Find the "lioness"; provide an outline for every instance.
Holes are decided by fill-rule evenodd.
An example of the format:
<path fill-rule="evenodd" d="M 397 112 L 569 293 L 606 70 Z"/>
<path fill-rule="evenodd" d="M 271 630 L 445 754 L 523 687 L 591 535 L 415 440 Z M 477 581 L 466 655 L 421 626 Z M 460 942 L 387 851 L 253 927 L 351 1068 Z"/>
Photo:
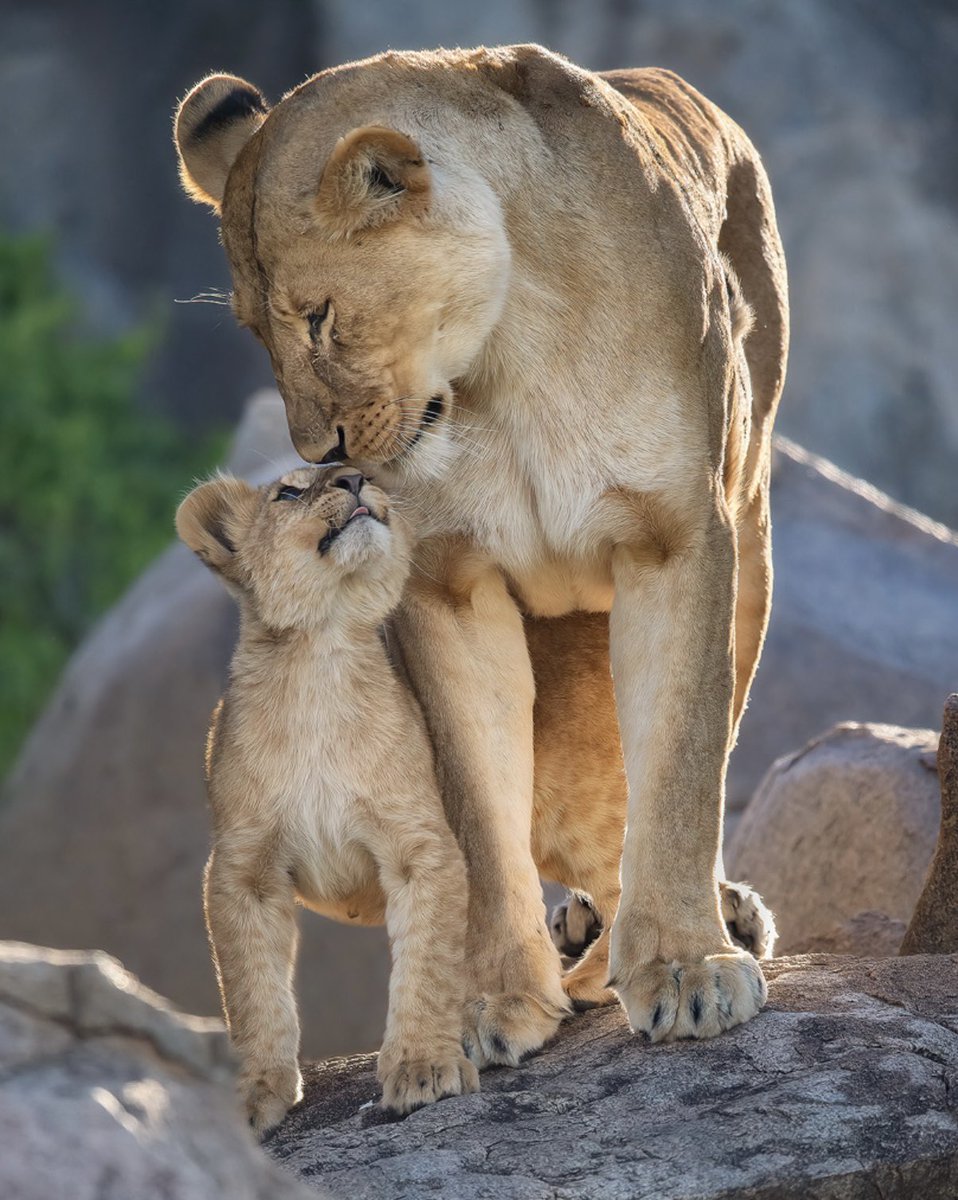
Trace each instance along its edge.
<path fill-rule="evenodd" d="M 260 1133 L 276 1124 L 301 1096 L 298 1017 L 293 987 L 297 899 L 320 913 L 351 923 L 387 924 L 393 959 L 386 1032 L 378 1063 L 384 1106 L 403 1113 L 441 1097 L 476 1090 L 477 1070 L 462 1051 L 467 892 L 465 862 L 444 817 L 429 740 L 418 706 L 391 668 L 380 635 L 380 624 L 399 599 L 409 566 L 409 531 L 384 494 L 352 469 L 301 469 L 259 489 L 227 476 L 196 487 L 179 507 L 175 524 L 183 541 L 223 579 L 240 604 L 241 628 L 227 689 L 211 731 L 207 767 L 214 840 L 203 887 L 207 924 L 229 1029 L 242 1061 L 240 1086 L 251 1122 Z"/>
<path fill-rule="evenodd" d="M 771 585 L 768 479 L 771 426 L 783 381 L 787 334 L 785 271 L 768 184 L 757 153 L 739 128 L 681 79 L 657 69 L 593 75 L 534 45 L 491 50 L 390 53 L 316 75 L 270 110 L 257 88 L 233 76 L 211 75 L 189 93 L 176 114 L 176 138 L 186 190 L 221 214 L 238 319 L 262 340 L 271 357 L 295 446 L 307 461 L 346 459 L 375 473 L 422 516 L 422 538 L 396 627 L 433 740 L 447 814 L 466 857 L 470 887 L 467 957 L 471 989 L 483 994 L 470 1035 L 478 1063 L 513 1062 L 551 1035 L 569 1005 L 556 949 L 547 933 L 530 841 L 534 777 L 533 714 L 561 740 L 536 744 L 535 769 L 558 757 L 577 765 L 539 803 L 586 806 L 617 768 L 609 658 L 629 792 L 619 906 L 610 937 L 611 981 L 635 1029 L 659 1038 L 710 1035 L 754 1016 L 767 994 L 757 961 L 730 941 L 719 907 L 724 774 L 766 629 Z M 739 287 L 755 321 L 750 333 L 733 330 L 733 299 Z M 586 981 L 583 998 L 603 997 L 603 979 Z M 605 835 L 617 856 L 622 828 L 611 822 Z M 587 859 L 596 849 L 572 843 L 566 857 Z M 580 655 L 580 640 L 594 634 L 601 644 Z"/>

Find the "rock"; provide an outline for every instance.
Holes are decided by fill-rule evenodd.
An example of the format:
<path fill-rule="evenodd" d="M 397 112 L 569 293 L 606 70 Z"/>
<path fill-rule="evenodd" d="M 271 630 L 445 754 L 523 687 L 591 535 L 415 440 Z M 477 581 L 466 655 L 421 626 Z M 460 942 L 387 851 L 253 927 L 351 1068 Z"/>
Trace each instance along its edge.
<path fill-rule="evenodd" d="M 726 852 L 726 866 L 731 878 L 746 880 L 760 892 L 777 918 L 779 953 L 795 953 L 811 949 L 853 949 L 864 953 L 875 946 L 875 930 L 862 914 L 877 913 L 882 935 L 878 943 L 885 950 L 894 929 L 886 920 L 907 924 L 918 900 L 937 839 L 940 815 L 938 778 L 921 760 L 938 742 L 932 731 L 863 724 L 842 724 L 773 765 L 744 814 Z"/>
<path fill-rule="evenodd" d="M 935 758 L 935 770 L 940 780 L 941 798 L 941 820 L 936 849 L 923 888 L 901 947 L 901 954 L 932 953 L 938 954 L 958 952 L 958 693 L 951 694 L 945 704 L 942 733 Z"/>
<path fill-rule="evenodd" d="M 906 922 L 877 911 L 865 911 L 799 942 L 809 943 L 802 948 L 832 954 L 871 957 L 889 957 L 899 953 L 906 930 Z"/>
<path fill-rule="evenodd" d="M 770 631 L 730 769 L 728 804 L 733 811 L 746 805 L 772 761 L 809 741 L 832 724 L 848 720 L 938 729 L 943 699 L 958 684 L 958 623 L 954 619 L 958 582 L 958 534 L 901 505 L 785 439 L 778 438 L 772 472 L 772 514 L 775 581 Z"/>
<path fill-rule="evenodd" d="M 0 1193 L 7 1200 L 99 1200 L 106 1196 L 134 1200 L 207 1200 L 213 1196 L 229 1196 L 233 1200 L 306 1200 L 317 1195 L 274 1166 L 256 1144 L 241 1115 L 234 1090 L 234 1074 L 226 1033 L 219 1021 L 178 1014 L 106 954 L 48 950 L 17 943 L 0 943 Z"/>
<path fill-rule="evenodd" d="M 32 733 L 11 776 L 0 816 L 0 936 L 61 947 L 99 947 L 119 957 L 145 982 L 190 1012 L 219 1013 L 219 1002 L 202 916 L 201 877 L 210 838 L 202 766 L 209 715 L 222 691 L 235 635 L 235 606 L 224 587 L 179 544 L 161 556 L 101 622 L 72 659 L 51 702 Z M 304 912 L 299 991 L 306 1053 L 314 1056 L 377 1048 L 384 1026 L 389 955 L 383 930 L 348 928 Z M 281 472 L 284 423 L 280 398 L 272 391 L 254 401 L 238 434 L 231 465 L 266 480 Z"/>
<path fill-rule="evenodd" d="M 265 1148 L 287 1168 L 349 1200 L 417 1200 L 426 1195 L 497 1200 L 867 1200 L 955 1200 L 958 1184 L 958 958 L 947 956 L 869 961 L 824 955 L 771 962 L 769 1007 L 754 1020 L 712 1041 L 652 1046 L 630 1034 L 620 1009 L 596 1010 L 570 1020 L 547 1050 L 513 1070 L 487 1071 L 477 1095 L 442 1101 L 398 1123 L 378 1124 L 376 1110 L 358 1110 L 378 1095 L 371 1056 L 309 1066 L 305 1100 L 272 1135 Z"/>

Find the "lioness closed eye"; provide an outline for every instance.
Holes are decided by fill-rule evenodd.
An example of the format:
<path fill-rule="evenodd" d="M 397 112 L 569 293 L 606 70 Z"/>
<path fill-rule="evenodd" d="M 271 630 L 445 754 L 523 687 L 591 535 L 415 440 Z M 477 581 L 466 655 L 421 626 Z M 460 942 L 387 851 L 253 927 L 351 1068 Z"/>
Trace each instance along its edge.
<path fill-rule="evenodd" d="M 201 485 L 186 498 L 177 514 L 178 535 L 221 577 L 238 600 L 243 618 L 227 691 L 215 716 L 207 755 L 214 844 L 205 875 L 206 916 L 227 1022 L 242 1060 L 241 1086 L 250 1121 L 259 1132 L 276 1124 L 302 1095 L 298 1063 L 299 1027 L 292 980 L 296 943 L 295 900 L 338 920 L 388 925 L 393 957 L 387 1025 L 378 1065 L 385 1106 L 400 1111 L 478 1088 L 476 1069 L 462 1054 L 463 974 L 467 887 L 463 858 L 444 817 L 422 715 L 388 664 L 378 627 L 398 600 L 408 571 L 409 532 L 387 497 L 354 469 L 298 469 L 264 489 L 224 476 Z"/>

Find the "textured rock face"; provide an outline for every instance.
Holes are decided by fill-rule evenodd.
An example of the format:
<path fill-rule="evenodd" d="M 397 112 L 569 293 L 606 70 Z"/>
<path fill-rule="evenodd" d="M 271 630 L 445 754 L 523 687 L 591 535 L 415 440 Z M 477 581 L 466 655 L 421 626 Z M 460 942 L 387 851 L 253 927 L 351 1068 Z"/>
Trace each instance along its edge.
<path fill-rule="evenodd" d="M 425 1196 L 542 1200 L 869 1200 L 952 1200 L 958 1191 L 958 960 L 951 956 L 871 961 L 815 956 L 772 963 L 769 1007 L 752 1022 L 710 1042 L 651 1047 L 630 1035 L 620 1010 L 593 1011 L 569 1022 L 553 1045 L 518 1069 L 484 1073 L 480 1094 L 441 1102 L 397 1124 L 375 1125 L 356 1110 L 377 1095 L 372 1058 L 343 1060 L 308 1069 L 306 1100 L 272 1136 L 266 1147 L 283 1165 L 345 1200 L 417 1200 Z"/>
<path fill-rule="evenodd" d="M 795 754 L 775 762 L 743 816 L 726 853 L 726 865 L 733 878 L 749 880 L 776 914 L 780 954 L 795 953 L 811 949 L 895 952 L 917 902 L 936 845 L 940 819 L 940 792 L 937 774 L 921 761 L 935 750 L 939 737 L 930 731 L 850 724 L 836 727 Z"/>
<path fill-rule="evenodd" d="M 215 1195 L 244 1200 L 303 1200 L 316 1195 L 269 1163 L 245 1127 L 232 1091 L 233 1074 L 225 1032 L 219 1022 L 177 1014 L 105 954 L 52 951 L 15 943 L 0 943 L 0 1194 L 7 1200 L 101 1200 L 105 1196 L 134 1200 L 208 1200 Z"/>
<path fill-rule="evenodd" d="M 139 977 L 189 1011 L 216 1013 L 218 1004 L 200 908 L 200 878 L 209 838 L 201 759 L 209 715 L 222 688 L 234 638 L 234 605 L 222 587 L 181 547 L 174 547 L 155 564 L 106 618 L 78 652 L 20 758 L 0 814 L 0 936 L 60 946 L 99 946 L 121 958 Z M 729 776 L 730 809 L 743 804 L 775 758 L 803 744 L 829 722 L 853 717 L 907 724 L 938 724 L 942 700 L 958 672 L 958 630 L 952 617 L 958 586 L 958 540 L 945 529 L 891 505 L 879 494 L 783 441 L 776 455 L 774 483 L 776 594 L 768 643 Z M 389 959 L 383 931 L 347 928 L 304 913 L 299 988 L 306 1055 L 317 1057 L 376 1048 L 383 1030 Z M 262 392 L 237 434 L 231 465 L 240 473 L 274 477 L 291 451 L 278 395 Z M 889 953 L 900 938 L 854 944 Z M 843 950 L 850 945 L 844 933 L 821 945 Z"/>

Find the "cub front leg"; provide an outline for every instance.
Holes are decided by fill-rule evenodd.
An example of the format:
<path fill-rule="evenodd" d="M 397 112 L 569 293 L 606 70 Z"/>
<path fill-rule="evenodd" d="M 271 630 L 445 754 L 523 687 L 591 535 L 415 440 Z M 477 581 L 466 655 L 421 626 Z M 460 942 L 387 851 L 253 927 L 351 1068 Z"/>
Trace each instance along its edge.
<path fill-rule="evenodd" d="M 399 829 L 386 830 L 386 847 L 379 873 L 386 900 L 386 921 L 393 957 L 386 1031 L 378 1062 L 378 1075 L 383 1088 L 383 1106 L 403 1114 L 444 1097 L 478 1091 L 478 1077 L 475 1066 L 465 1055 L 462 1047 L 465 988 L 464 971 L 467 907 L 467 881 L 464 861 L 452 834 L 445 828 L 432 834 Z"/>
<path fill-rule="evenodd" d="M 622 896 L 610 940 L 611 981 L 626 1010 L 633 1030 L 645 1032 L 653 1041 L 714 1035 L 756 1015 L 766 998 L 766 984 L 755 957 L 732 944 L 722 917 L 717 872 L 720 850 L 726 764 L 731 739 L 734 672 L 735 543 L 728 512 L 718 485 L 695 517 L 680 520 L 661 503 L 644 497 L 642 511 L 653 516 L 632 542 L 616 547 L 613 560 L 615 595 L 610 622 L 611 660 L 629 789 L 628 820 L 622 863 Z"/>
<path fill-rule="evenodd" d="M 241 1061 L 239 1087 L 250 1123 L 259 1134 L 277 1125 L 303 1094 L 298 1062 L 300 1033 L 293 984 L 297 937 L 294 892 L 287 875 L 271 866 L 260 865 L 247 849 L 239 850 L 225 840 L 214 848 L 204 876 L 204 895 L 207 926 L 230 1036 Z"/>
<path fill-rule="evenodd" d="M 480 1068 L 492 1063 L 516 1064 L 523 1055 L 539 1048 L 555 1031 L 570 1007 L 561 987 L 559 955 L 549 936 L 538 875 L 530 847 L 533 777 L 533 678 L 521 618 L 500 573 L 461 544 L 438 539 L 423 545 L 396 624 L 404 659 L 431 734 L 447 818 L 465 856 L 470 885 L 466 961 L 472 1003 L 468 1007 L 466 1042 L 469 1054 Z"/>

